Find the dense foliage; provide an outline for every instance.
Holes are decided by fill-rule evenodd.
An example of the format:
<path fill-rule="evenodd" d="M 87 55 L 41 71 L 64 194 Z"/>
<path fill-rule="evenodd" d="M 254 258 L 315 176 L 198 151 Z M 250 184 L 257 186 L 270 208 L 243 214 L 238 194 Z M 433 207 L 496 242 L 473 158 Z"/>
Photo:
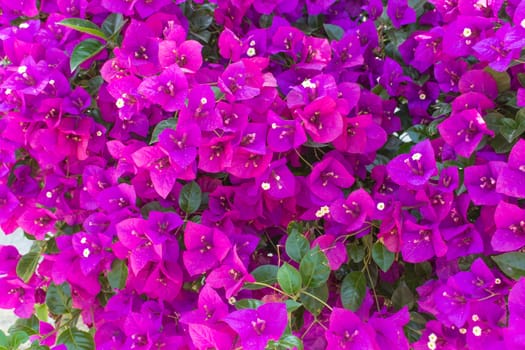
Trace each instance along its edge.
<path fill-rule="evenodd" d="M 525 252 L 525 107 L 525 68 L 521 53 L 525 43 L 525 1 L 439 0 L 424 1 L 248 0 L 182 1 L 161 0 L 0 0 L 0 227 L 8 234 L 20 227 L 34 244 L 22 257 L 14 246 L 0 246 L 0 308 L 13 309 L 20 318 L 6 334 L 0 332 L 0 349 L 17 349 L 24 342 L 32 349 L 331 349 L 525 349 Z"/>

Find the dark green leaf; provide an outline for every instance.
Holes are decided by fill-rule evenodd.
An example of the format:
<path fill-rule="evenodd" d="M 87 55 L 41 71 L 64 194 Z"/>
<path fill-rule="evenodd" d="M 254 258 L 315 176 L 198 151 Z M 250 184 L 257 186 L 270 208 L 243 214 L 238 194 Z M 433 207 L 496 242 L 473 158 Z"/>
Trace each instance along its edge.
<path fill-rule="evenodd" d="M 125 22 L 124 18 L 122 14 L 114 13 L 113 13 L 109 15 L 108 16 L 104 21 L 101 28 L 104 33 L 109 37 L 115 36 L 115 35 L 119 33 L 123 26 L 124 26 Z"/>
<path fill-rule="evenodd" d="M 302 280 L 301 275 L 294 267 L 287 263 L 284 263 L 279 269 L 277 273 L 277 280 L 279 284 L 283 291 L 291 295 L 295 295 L 300 289 L 302 284 Z"/>
<path fill-rule="evenodd" d="M 235 304 L 235 307 L 238 309 L 255 309 L 264 304 L 261 300 L 255 299 L 240 299 L 242 300 L 238 300 Z"/>
<path fill-rule="evenodd" d="M 52 314 L 59 315 L 67 313 L 71 311 L 71 302 L 72 304 L 70 286 L 66 283 L 58 285 L 51 283 L 48 288 L 46 295 L 46 304 Z"/>
<path fill-rule="evenodd" d="M 29 252 L 21 257 L 16 267 L 16 272 L 18 276 L 26 283 L 30 280 L 34 273 L 39 262 L 41 255 L 39 252 Z"/>
<path fill-rule="evenodd" d="M 303 281 L 303 285 L 306 287 L 315 288 L 320 286 L 326 282 L 329 276 L 331 271 L 325 254 L 320 249 L 318 245 L 315 248 L 307 252 L 305 256 L 301 259 L 299 270 L 301 274 Z"/>
<path fill-rule="evenodd" d="M 190 182 L 183 187 L 180 193 L 179 198 L 179 205 L 182 210 L 187 214 L 191 214 L 198 210 L 201 204 L 202 198 L 202 192 L 199 186 L 196 182 Z"/>
<path fill-rule="evenodd" d="M 390 268 L 394 261 L 395 255 L 394 253 L 389 251 L 381 242 L 377 241 L 373 246 L 372 251 L 372 257 L 374 261 L 379 267 L 382 271 L 386 272 Z"/>
<path fill-rule="evenodd" d="M 19 350 L 22 344 L 23 344 L 29 340 L 29 335 L 26 333 L 22 331 L 18 331 L 13 333 L 12 334 L 11 332 L 7 338 L 7 343 L 6 348 L 9 350 Z"/>
<path fill-rule="evenodd" d="M 414 295 L 407 285 L 403 280 L 395 290 L 392 296 L 392 303 L 396 310 L 400 309 L 406 305 L 410 310 L 414 305 L 416 300 Z"/>
<path fill-rule="evenodd" d="M 263 265 L 259 266 L 250 273 L 255 279 L 258 282 L 270 285 L 277 284 L 277 277 L 278 267 L 275 265 L 271 265 Z M 261 285 L 247 283 L 244 287 L 246 289 L 253 290 L 262 289 L 266 287 Z"/>
<path fill-rule="evenodd" d="M 73 50 L 70 60 L 70 66 L 71 72 L 75 71 L 79 66 L 81 64 L 91 58 L 95 56 L 102 51 L 105 47 L 100 41 L 93 39 L 87 39 L 77 44 Z"/>
<path fill-rule="evenodd" d="M 490 144 L 496 153 L 502 154 L 507 153 L 513 148 L 514 143 L 510 142 L 507 141 L 505 137 L 500 134 L 497 134 L 490 142 Z"/>
<path fill-rule="evenodd" d="M 107 277 L 110 285 L 113 289 L 117 289 L 122 290 L 125 286 L 128 274 L 128 268 L 125 260 L 115 259 L 112 263 L 111 269 L 108 273 Z"/>
<path fill-rule="evenodd" d="M 307 294 L 301 292 L 300 296 L 300 300 L 304 307 L 314 315 L 319 315 L 322 310 L 324 306 L 321 302 Z M 315 288 L 310 288 L 306 289 L 306 292 L 317 297 L 319 299 L 325 302 L 328 300 L 328 293 L 329 293 L 327 284 L 323 284 L 321 287 Z"/>
<path fill-rule="evenodd" d="M 301 260 L 310 249 L 310 245 L 308 240 L 297 230 L 293 230 L 291 234 L 288 237 L 286 241 L 285 248 L 287 255 L 296 262 L 300 262 Z"/>
<path fill-rule="evenodd" d="M 106 35 L 97 25 L 90 21 L 78 18 L 67 18 L 57 23 L 58 24 L 70 28 L 83 33 L 89 34 L 107 41 L 109 39 Z"/>
<path fill-rule="evenodd" d="M 198 32 L 202 31 L 206 29 L 212 24 L 213 20 L 213 14 L 206 11 L 199 10 L 195 12 L 191 18 L 190 23 L 190 27 L 193 32 Z"/>
<path fill-rule="evenodd" d="M 357 242 L 355 242 L 348 244 L 346 248 L 348 256 L 355 262 L 357 263 L 361 262 L 364 258 L 365 254 L 365 250 L 363 246 L 358 244 Z"/>
<path fill-rule="evenodd" d="M 33 314 L 30 318 L 26 319 L 19 318 L 15 322 L 8 330 L 8 332 L 12 334 L 19 331 L 23 332 L 29 335 L 37 334 L 39 331 L 39 322 L 38 318 L 34 315 Z"/>
<path fill-rule="evenodd" d="M 168 118 L 170 119 L 163 120 L 156 125 L 152 133 L 151 142 L 150 140 L 150 145 L 158 142 L 158 137 L 161 132 L 166 129 L 171 129 L 175 130 L 177 126 L 178 122 L 178 118 Z"/>
<path fill-rule="evenodd" d="M 303 350 L 304 346 L 302 340 L 296 336 L 289 334 L 284 336 L 279 340 L 278 344 L 286 349 L 292 349 L 296 348 L 299 350 Z"/>
<path fill-rule="evenodd" d="M 497 84 L 499 94 L 500 93 L 505 92 L 511 88 L 511 80 L 509 74 L 506 72 L 500 72 L 496 71 L 489 67 L 485 67 L 487 68 L 483 69 L 493 77 Z"/>
<path fill-rule="evenodd" d="M 356 311 L 361 305 L 363 301 L 366 294 L 366 281 L 364 273 L 360 271 L 352 271 L 344 278 L 341 287 L 341 300 L 344 307 L 353 311 Z"/>
<path fill-rule="evenodd" d="M 291 299 L 287 299 L 285 303 L 286 303 L 286 308 L 288 313 L 290 313 L 296 310 L 302 306 L 302 304 L 295 301 Z"/>
<path fill-rule="evenodd" d="M 512 278 L 517 280 L 521 277 L 525 276 L 525 253 L 519 252 L 513 252 L 509 253 L 503 254 L 496 256 L 491 257 L 496 263 L 503 273 Z"/>
<path fill-rule="evenodd" d="M 91 334 L 87 332 L 80 330 L 76 328 L 67 328 L 58 336 L 57 343 L 60 344 L 65 344 L 68 350 L 94 350 L 95 348 L 93 338 Z"/>
<path fill-rule="evenodd" d="M 326 23 L 322 25 L 329 39 L 334 40 L 339 40 L 343 37 L 344 33 L 344 31 L 341 27 L 337 25 L 329 24 Z"/>

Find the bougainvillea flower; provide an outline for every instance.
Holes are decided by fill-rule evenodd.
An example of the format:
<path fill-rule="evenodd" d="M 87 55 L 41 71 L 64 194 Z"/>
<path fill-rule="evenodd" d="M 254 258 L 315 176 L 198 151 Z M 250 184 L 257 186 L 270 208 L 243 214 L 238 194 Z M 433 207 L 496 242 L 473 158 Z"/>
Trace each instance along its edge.
<path fill-rule="evenodd" d="M 258 178 L 257 182 L 263 191 L 275 199 L 281 199 L 293 196 L 296 192 L 296 181 L 294 176 L 286 164 L 286 159 L 282 158 L 282 159 L 272 162 L 267 170 Z"/>
<path fill-rule="evenodd" d="M 331 142 L 341 135 L 343 130 L 343 119 L 337 108 L 336 101 L 326 95 L 314 101 L 308 105 L 298 113 L 304 124 L 305 129 L 314 142 L 323 143 Z"/>
<path fill-rule="evenodd" d="M 202 53 L 201 55 L 202 46 L 199 42 L 192 40 L 184 41 L 179 45 L 176 41 L 170 40 L 166 40 L 159 43 L 159 61 L 162 67 L 166 68 L 172 65 L 177 64 L 184 73 L 194 73 L 199 70 L 202 64 Z"/>
<path fill-rule="evenodd" d="M 203 273 L 216 266 L 225 258 L 231 248 L 231 244 L 226 235 L 219 230 L 210 228 L 203 225 L 187 222 L 184 236 L 184 242 L 187 250 L 183 252 L 183 261 L 187 271 L 191 276 Z"/>
<path fill-rule="evenodd" d="M 150 101 L 159 105 L 167 111 L 172 112 L 181 109 L 184 105 L 187 94 L 188 84 L 185 75 L 178 65 L 174 64 L 164 69 L 160 75 L 146 78 L 140 85 L 138 88 L 138 92 Z"/>
<path fill-rule="evenodd" d="M 273 153 L 269 151 L 264 154 L 259 154 L 240 147 L 237 147 L 233 153 L 231 165 L 226 170 L 231 174 L 239 178 L 255 178 L 260 176 L 266 171 L 273 157 Z"/>
<path fill-rule="evenodd" d="M 187 107 L 185 106 L 180 110 L 179 124 L 192 124 L 196 123 L 203 131 L 209 131 L 214 130 L 222 126 L 222 120 L 220 115 L 215 108 L 215 98 L 213 90 L 209 86 L 203 85 L 195 85 L 188 94 Z"/>
<path fill-rule="evenodd" d="M 264 350 L 270 340 L 276 341 L 280 339 L 287 325 L 287 317 L 286 304 L 282 303 L 266 303 L 255 309 L 243 309 L 232 312 L 222 320 L 225 322 L 239 334 L 243 348 L 257 350 Z"/>
<path fill-rule="evenodd" d="M 335 349 L 345 349 L 354 350 L 361 349 L 380 350 L 379 346 L 375 340 L 375 332 L 371 326 L 362 322 L 358 316 L 350 310 L 339 308 L 334 308 L 330 315 L 329 326 L 325 333 L 325 336 L 328 343 L 326 348 Z"/>
<path fill-rule="evenodd" d="M 492 238 L 491 243 L 492 247 L 497 251 L 501 251 L 505 252 L 519 249 L 525 246 L 525 209 L 522 209 L 516 205 L 505 202 L 500 202 L 496 208 L 494 216 L 494 220 L 497 228 Z"/>
<path fill-rule="evenodd" d="M 155 190 L 162 198 L 166 198 L 173 188 L 178 177 L 179 173 L 171 161 L 169 156 L 158 146 L 154 145 L 141 148 L 132 154 L 132 158 L 137 166 L 149 170 L 151 180 Z"/>
<path fill-rule="evenodd" d="M 207 277 L 206 282 L 212 287 L 217 289 L 220 288 L 225 288 L 225 295 L 228 299 L 238 293 L 245 283 L 250 282 L 255 282 L 255 279 L 249 273 L 245 265 L 238 255 L 237 245 L 234 245 L 222 262 L 219 267 L 213 269 Z"/>
<path fill-rule="evenodd" d="M 492 26 L 492 21 L 491 19 L 478 16 L 458 16 L 445 27 L 443 41 L 447 44 L 443 46 L 443 52 L 451 57 L 455 57 L 466 56 L 473 53 L 472 47 L 483 37 L 484 30 Z"/>
<path fill-rule="evenodd" d="M 480 113 L 476 110 L 470 109 L 458 113 L 454 113 L 439 125 L 438 129 L 445 142 L 452 146 L 457 153 L 462 156 L 468 158 L 477 147 L 484 135 L 494 136 L 494 132 L 488 129 L 486 124 Z"/>
<path fill-rule="evenodd" d="M 410 220 L 406 220 L 403 224 L 403 230 L 401 234 L 401 239 L 403 243 L 401 247 L 401 252 L 405 261 L 416 263 L 428 260 L 435 256 L 440 257 L 445 255 L 447 251 L 447 246 L 437 228 L 427 225 L 417 224 Z"/>
<path fill-rule="evenodd" d="M 196 159 L 197 153 L 197 148 L 200 143 L 201 137 L 200 129 L 195 124 L 185 124 L 179 123 L 176 130 L 168 128 L 163 130 L 158 136 L 160 148 L 168 154 L 171 162 L 176 164 L 180 167 L 186 167 L 192 163 Z"/>
<path fill-rule="evenodd" d="M 395 28 L 400 28 L 401 26 L 413 23 L 416 21 L 416 14 L 415 10 L 410 7 L 407 0 L 397 0 L 393 1 L 389 1 L 387 8 L 387 13 L 391 20 Z"/>
<path fill-rule="evenodd" d="M 472 200 L 473 203 L 477 205 L 497 205 L 505 197 L 500 193 L 496 192 L 496 186 L 499 175 L 506 166 L 505 162 L 495 161 L 491 161 L 486 164 L 470 166 L 464 169 L 464 183 Z"/>
<path fill-rule="evenodd" d="M 119 222 L 116 226 L 116 230 L 121 244 L 129 250 L 129 259 L 131 270 L 136 276 L 149 262 L 155 262 L 160 260 L 160 257 L 157 251 L 145 233 L 145 223 L 143 219 L 137 218 L 130 218 Z"/>
<path fill-rule="evenodd" d="M 374 314 L 374 316 L 369 319 L 368 324 L 375 330 L 376 336 L 375 338 L 380 349 L 390 349 L 407 350 L 410 348 L 407 340 L 404 336 L 403 327 L 410 322 L 410 315 L 407 307 L 404 307 L 393 315 L 388 315 Z"/>
<path fill-rule="evenodd" d="M 247 65 L 243 60 L 229 65 L 224 71 L 218 82 L 220 88 L 232 101 L 235 100 L 239 101 L 251 99 L 259 95 L 262 87 L 257 82 L 262 76 L 258 77 L 257 75 L 262 75 L 258 72 L 251 65 Z"/>
<path fill-rule="evenodd" d="M 347 252 L 345 245 L 340 241 L 336 241 L 336 236 L 327 234 L 326 234 L 319 237 L 312 242 L 311 246 L 314 248 L 318 245 L 322 252 L 326 255 L 330 269 L 334 271 L 339 269 L 342 264 L 346 263 L 348 259 Z"/>
<path fill-rule="evenodd" d="M 509 196 L 519 198 L 525 197 L 525 187 L 521 185 L 525 182 L 525 140 L 520 139 L 513 147 L 509 155 L 507 166 L 502 169 L 496 182 L 496 192 Z"/>
<path fill-rule="evenodd" d="M 336 150 L 335 151 L 330 153 L 320 162 L 316 163 L 307 179 L 310 190 L 319 198 L 327 201 L 331 201 L 343 197 L 342 189 L 349 188 L 354 183 L 355 179 L 348 171 L 344 161 Z"/>
<path fill-rule="evenodd" d="M 459 91 L 462 93 L 473 92 L 477 92 L 481 93 L 485 95 L 491 99 L 495 99 L 498 95 L 498 87 L 496 82 L 494 78 L 487 72 L 483 70 L 470 70 L 462 74 L 458 84 Z"/>
<path fill-rule="evenodd" d="M 437 174 L 437 170 L 436 165 L 434 151 L 429 140 L 425 140 L 412 147 L 410 153 L 400 155 L 391 160 L 387 166 L 388 174 L 393 181 L 399 185 L 404 186 L 408 186 L 412 188 L 422 188 L 428 181 L 431 177 Z"/>
<path fill-rule="evenodd" d="M 300 120 L 285 120 L 276 115 L 273 111 L 269 111 L 267 120 L 270 126 L 268 131 L 267 142 L 269 148 L 275 152 L 285 152 L 298 147 L 308 140 L 303 128 L 300 124 Z"/>
<path fill-rule="evenodd" d="M 334 146 L 336 149 L 350 153 L 360 154 L 373 152 L 382 147 L 386 141 L 387 135 L 383 128 L 375 123 L 371 115 L 366 114 L 350 118 L 343 118 L 343 131 L 342 135 L 333 141 Z"/>
<path fill-rule="evenodd" d="M 511 49 L 505 41 L 505 37 L 510 30 L 510 23 L 506 23 L 496 31 L 495 35 L 481 40 L 474 45 L 473 49 L 476 53 L 477 58 L 483 61 L 489 62 L 489 66 L 493 69 L 500 72 L 505 71 L 508 67 L 513 58 L 518 58 L 520 49 Z"/>
<path fill-rule="evenodd" d="M 506 331 L 505 342 L 509 349 L 521 349 L 525 348 L 525 337 L 522 330 L 525 323 L 525 307 L 524 309 L 525 301 L 525 278 L 520 278 L 509 293 L 508 301 L 509 315 L 509 326 Z"/>
<path fill-rule="evenodd" d="M 27 207 L 22 215 L 18 218 L 17 222 L 20 228 L 21 228 L 27 233 L 33 236 L 39 240 L 45 240 L 46 235 L 50 235 L 54 234 L 56 230 L 55 225 L 57 219 L 55 215 L 51 212 L 43 208 L 33 208 Z"/>
<path fill-rule="evenodd" d="M 362 189 L 358 189 L 350 194 L 345 200 L 340 199 L 333 202 L 330 208 L 330 214 L 335 221 L 344 225 L 347 232 L 354 231 L 362 227 L 367 217 L 370 217 L 374 208 L 374 202 L 368 193 Z"/>
<path fill-rule="evenodd" d="M 133 20 L 126 29 L 121 47 L 114 50 L 116 56 L 126 60 L 129 60 L 139 73 L 145 75 L 151 75 L 157 73 L 159 70 L 158 55 L 158 49 L 159 43 L 151 30 L 144 22 Z"/>

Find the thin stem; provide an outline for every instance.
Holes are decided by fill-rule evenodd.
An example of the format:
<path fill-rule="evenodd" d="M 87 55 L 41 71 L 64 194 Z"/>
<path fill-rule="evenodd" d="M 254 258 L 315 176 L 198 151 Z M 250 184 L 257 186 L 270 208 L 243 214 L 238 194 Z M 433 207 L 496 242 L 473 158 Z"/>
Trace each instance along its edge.
<path fill-rule="evenodd" d="M 268 284 L 261 282 L 257 282 L 257 281 L 255 282 L 248 282 L 251 284 L 262 286 L 269 288 L 293 300 L 297 299 L 295 298 L 297 297 L 292 296 L 281 290 L 280 289 Z"/>

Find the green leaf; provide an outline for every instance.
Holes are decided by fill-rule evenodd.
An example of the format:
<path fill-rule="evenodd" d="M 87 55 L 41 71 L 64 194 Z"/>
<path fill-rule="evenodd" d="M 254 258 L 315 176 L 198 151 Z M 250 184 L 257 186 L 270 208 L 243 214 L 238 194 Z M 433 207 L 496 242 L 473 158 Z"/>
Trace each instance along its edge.
<path fill-rule="evenodd" d="M 393 263 L 395 258 L 395 254 L 387 249 L 381 242 L 377 241 L 373 246 L 372 251 L 372 257 L 374 261 L 379 267 L 382 271 L 387 272 Z"/>
<path fill-rule="evenodd" d="M 292 349 L 296 348 L 299 350 L 303 350 L 304 346 L 302 340 L 296 336 L 289 334 L 281 337 L 278 342 L 279 345 L 282 346 L 287 349 Z"/>
<path fill-rule="evenodd" d="M 46 304 L 35 304 L 35 314 L 38 319 L 45 322 L 48 322 L 48 314 L 49 312 Z"/>
<path fill-rule="evenodd" d="M 324 305 L 315 298 L 311 297 L 311 296 L 304 293 L 300 293 L 300 300 L 304 307 L 315 316 L 319 315 L 323 309 Z M 305 290 L 308 293 L 315 296 L 324 302 L 328 300 L 329 293 L 327 284 L 323 284 L 323 285 L 317 288 L 309 288 Z"/>
<path fill-rule="evenodd" d="M 8 330 L 9 333 L 12 334 L 19 331 L 23 332 L 29 335 L 33 335 L 38 333 L 39 331 L 39 322 L 38 318 L 34 315 L 27 319 L 18 318 L 15 322 Z"/>
<path fill-rule="evenodd" d="M 82 331 L 76 328 L 67 328 L 58 336 L 57 343 L 60 344 L 65 344 L 68 350 L 94 350 L 95 347 L 92 335 L 88 332 Z"/>
<path fill-rule="evenodd" d="M 8 340 L 6 335 L 3 330 L 0 329 L 0 346 L 5 347 L 7 344 Z"/>
<path fill-rule="evenodd" d="M 493 77 L 497 84 L 498 92 L 501 93 L 506 91 L 510 89 L 511 87 L 511 80 L 509 74 L 506 72 L 500 72 L 496 71 L 489 67 L 485 67 L 487 68 L 483 69 Z"/>
<path fill-rule="evenodd" d="M 519 252 L 513 252 L 509 253 L 503 254 L 496 256 L 491 257 L 496 263 L 503 273 L 504 273 L 512 279 L 517 280 L 521 277 L 525 276 L 525 253 Z"/>
<path fill-rule="evenodd" d="M 402 281 L 392 294 L 392 303 L 395 309 L 399 310 L 406 305 L 410 309 L 413 307 L 416 301 L 415 296 L 404 281 Z"/>
<path fill-rule="evenodd" d="M 347 253 L 350 258 L 356 263 L 357 263 L 361 262 L 364 258 L 365 254 L 365 251 L 364 246 L 360 245 L 356 242 L 354 242 L 347 245 Z"/>
<path fill-rule="evenodd" d="M 238 300 L 235 304 L 235 307 L 238 309 L 255 309 L 264 304 L 261 300 L 255 299 L 240 299 L 242 300 Z"/>
<path fill-rule="evenodd" d="M 99 26 L 90 21 L 78 18 L 67 18 L 57 23 L 58 24 L 70 28 L 83 33 L 89 34 L 102 39 L 106 41 L 109 39 Z"/>
<path fill-rule="evenodd" d="M 277 273 L 277 280 L 279 284 L 283 291 L 289 294 L 294 295 L 300 290 L 302 284 L 302 280 L 301 275 L 297 270 L 288 263 L 284 263 L 279 269 Z"/>
<path fill-rule="evenodd" d="M 310 249 L 310 245 L 308 240 L 297 230 L 293 230 L 291 234 L 288 237 L 286 241 L 285 248 L 287 255 L 296 262 L 300 262 L 303 257 L 307 254 Z"/>
<path fill-rule="evenodd" d="M 22 331 L 18 331 L 13 333 L 12 334 L 11 332 L 7 338 L 7 343 L 6 348 L 9 350 L 19 350 L 21 345 L 25 343 L 29 340 L 29 335 L 26 333 Z"/>
<path fill-rule="evenodd" d="M 70 66 L 71 72 L 75 71 L 79 66 L 81 64 L 91 58 L 95 56 L 102 51 L 106 47 L 100 41 L 93 39 L 87 39 L 77 44 L 73 50 L 70 60 Z"/>
<path fill-rule="evenodd" d="M 366 281 L 364 273 L 360 271 L 351 271 L 343 280 L 341 286 L 341 300 L 344 307 L 353 311 L 356 311 L 361 305 L 365 297 L 366 293 Z"/>
<path fill-rule="evenodd" d="M 50 312 L 56 315 L 61 315 L 67 313 L 71 311 L 71 306 L 72 302 L 71 297 L 71 291 L 70 286 L 66 283 L 58 285 L 51 283 L 47 289 L 46 298 L 46 304 L 49 308 Z"/>
<path fill-rule="evenodd" d="M 288 313 L 290 313 L 296 310 L 302 306 L 302 304 L 295 301 L 291 299 L 287 299 L 285 303 L 286 303 L 286 308 Z"/>
<path fill-rule="evenodd" d="M 202 199 L 202 192 L 199 186 L 196 182 L 190 182 L 183 187 L 180 193 L 179 198 L 179 206 L 185 213 L 190 214 L 194 213 L 200 207 Z"/>
<path fill-rule="evenodd" d="M 343 37 L 344 33 L 344 31 L 341 27 L 337 25 L 329 24 L 326 23 L 322 25 L 329 39 L 334 40 L 339 40 Z"/>
<path fill-rule="evenodd" d="M 112 263 L 111 269 L 108 273 L 107 277 L 110 285 L 113 289 L 117 289 L 121 290 L 124 289 L 127 279 L 128 273 L 128 269 L 126 261 L 124 260 L 115 259 Z"/>
<path fill-rule="evenodd" d="M 30 280 L 34 273 L 38 265 L 41 256 L 40 252 L 29 252 L 21 257 L 16 267 L 16 272 L 18 276 L 26 283 Z"/>
<path fill-rule="evenodd" d="M 304 287 L 308 287 L 315 288 L 320 286 L 326 282 L 329 276 L 331 271 L 325 254 L 320 250 L 319 246 L 317 246 L 308 252 L 301 260 L 299 270 L 301 274 L 303 281 Z"/>
<path fill-rule="evenodd" d="M 150 140 L 150 145 L 158 142 L 158 137 L 161 132 L 166 129 L 171 129 L 175 130 L 177 126 L 178 122 L 178 118 L 174 117 L 175 118 L 171 118 L 164 120 L 163 120 L 156 125 L 152 133 L 151 142 Z"/>
<path fill-rule="evenodd" d="M 112 13 L 106 18 L 102 24 L 101 28 L 104 33 L 109 37 L 116 36 L 114 35 L 118 34 L 126 22 L 122 14 L 114 13 Z"/>
<path fill-rule="evenodd" d="M 278 268 L 276 265 L 272 265 L 268 264 L 269 265 L 263 265 L 259 266 L 250 273 L 255 279 L 258 282 L 270 285 L 277 284 L 277 278 Z M 245 289 L 254 290 L 266 288 L 267 287 L 254 284 L 247 283 L 244 287 Z"/>

